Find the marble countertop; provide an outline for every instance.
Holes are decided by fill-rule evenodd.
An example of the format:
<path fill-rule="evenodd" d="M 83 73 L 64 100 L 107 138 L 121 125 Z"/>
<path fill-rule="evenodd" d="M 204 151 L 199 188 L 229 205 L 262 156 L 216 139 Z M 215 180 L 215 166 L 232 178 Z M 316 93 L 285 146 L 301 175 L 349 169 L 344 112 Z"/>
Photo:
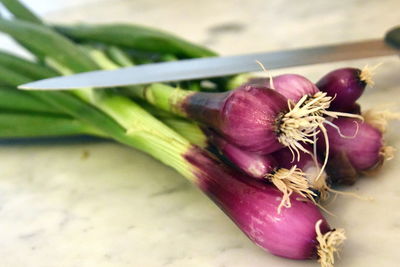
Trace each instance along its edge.
<path fill-rule="evenodd" d="M 252 267 L 270 266 L 279 267 L 319 266 L 316 262 L 287 260 L 270 255 L 252 244 L 220 210 L 198 190 L 173 170 L 137 151 L 112 142 L 74 139 L 76 140 L 29 142 L 1 142 L 0 150 L 0 266 L 5 267 L 104 267 L 151 266 Z M 389 28 L 399 23 L 400 2 L 396 0 L 374 1 L 318 1 L 252 0 L 245 2 L 234 0 L 212 1 L 173 0 L 169 1 L 149 0 L 127 0 L 99 1 L 47 14 L 48 20 L 59 22 L 133 22 L 166 29 L 191 40 L 206 45 L 222 54 L 231 54 L 290 48 L 380 37 Z M 373 197 L 373 201 L 364 201 L 347 197 L 339 197 L 327 207 L 336 217 L 327 216 L 332 225 L 346 228 L 348 238 L 336 266 L 341 267 L 399 266 L 400 214 L 399 210 L 400 198 L 399 161 L 398 157 L 388 163 L 374 176 L 360 178 L 356 185 L 344 189 Z M 272 73 L 292 72 L 302 74 L 314 81 L 328 71 L 337 67 L 382 64 L 375 77 L 375 87 L 367 90 L 361 101 L 364 107 L 387 107 L 399 112 L 400 62 L 397 56 L 372 59 L 277 70 Z M 400 147 L 400 122 L 393 122 L 386 139 L 389 144 Z"/>

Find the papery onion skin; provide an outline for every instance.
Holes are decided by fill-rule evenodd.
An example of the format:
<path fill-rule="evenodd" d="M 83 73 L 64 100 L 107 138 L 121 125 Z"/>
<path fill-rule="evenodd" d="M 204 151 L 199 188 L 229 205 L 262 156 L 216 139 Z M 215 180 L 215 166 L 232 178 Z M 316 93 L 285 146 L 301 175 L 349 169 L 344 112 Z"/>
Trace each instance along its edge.
<path fill-rule="evenodd" d="M 320 91 L 326 92 L 330 96 L 335 98 L 331 103 L 330 108 L 331 110 L 340 111 L 345 111 L 350 108 L 363 93 L 367 84 L 366 81 L 361 79 L 362 70 L 355 68 L 342 68 L 334 70 L 328 73 L 319 80 L 316 84 Z"/>
<path fill-rule="evenodd" d="M 381 151 L 383 147 L 383 137 L 381 132 L 372 126 L 358 119 L 341 117 L 332 121 L 333 124 L 337 126 L 344 137 L 340 136 L 338 130 L 329 125 L 325 125 L 328 133 L 330 154 L 329 157 L 337 157 L 339 154 L 347 160 L 356 171 L 366 171 L 372 169 L 381 163 L 383 158 Z M 321 134 L 318 139 L 318 151 L 321 152 L 325 151 L 325 143 Z M 337 166 L 338 168 L 343 166 Z"/>
<path fill-rule="evenodd" d="M 297 194 L 291 194 L 291 208 L 283 208 L 279 215 L 277 209 L 281 200 L 282 193 L 271 184 L 260 182 L 245 175 L 227 168 L 221 164 L 200 153 L 192 151 L 184 157 L 195 169 L 195 173 L 198 179 L 197 183 L 200 189 L 206 193 L 239 227 L 257 245 L 273 254 L 290 259 L 308 259 L 317 257 L 317 246 L 315 226 L 318 220 L 323 220 L 320 228 L 322 233 L 330 232 L 330 227 L 315 204 L 303 198 Z"/>
<path fill-rule="evenodd" d="M 278 164 L 272 155 L 263 155 L 250 152 L 243 150 L 232 144 L 228 142 L 221 137 L 217 136 L 217 134 L 209 133 L 210 140 L 227 159 L 236 167 L 251 177 L 259 179 L 265 179 L 268 174 L 271 174 L 272 171 L 277 168 Z"/>
<path fill-rule="evenodd" d="M 235 90 L 224 93 L 204 93 L 200 92 L 187 97 L 182 106 L 183 109 L 189 117 L 197 121 L 209 125 L 229 142 L 245 150 L 262 154 L 267 154 L 277 150 L 284 146 L 278 142 L 278 134 L 279 120 L 280 116 L 288 111 L 288 100 L 282 95 L 277 92 L 266 87 L 250 85 L 244 85 Z"/>

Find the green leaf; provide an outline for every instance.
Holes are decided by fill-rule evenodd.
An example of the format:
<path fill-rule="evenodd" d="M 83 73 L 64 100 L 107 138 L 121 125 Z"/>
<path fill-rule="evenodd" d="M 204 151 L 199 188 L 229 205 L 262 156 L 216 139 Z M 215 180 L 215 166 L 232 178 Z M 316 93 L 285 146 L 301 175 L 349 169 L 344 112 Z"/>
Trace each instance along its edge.
<path fill-rule="evenodd" d="M 78 120 L 71 118 L 72 117 L 30 112 L 32 113 L 22 113 L 0 110 L 0 137 L 3 138 L 40 137 L 60 136 L 79 135 L 86 134 L 102 136 L 102 134 Z"/>
<path fill-rule="evenodd" d="M 0 101 L 3 104 L 7 107 L 12 107 L 14 104 L 14 108 L 23 108 L 24 105 L 27 105 L 27 108 L 32 109 L 38 111 L 44 111 L 54 113 L 61 113 L 57 106 L 47 104 L 40 100 L 40 96 L 47 93 L 46 92 L 30 91 L 17 91 L 17 86 L 21 84 L 27 83 L 32 81 L 33 79 L 27 77 L 12 70 L 6 68 L 0 65 L 0 82 L 6 85 L 7 89 L 3 88 L 2 92 L 0 93 L 2 98 Z"/>
<path fill-rule="evenodd" d="M 167 33 L 162 31 L 142 26 L 130 24 L 87 25 L 82 24 L 83 25 L 71 26 L 55 26 L 56 30 L 75 40 L 82 41 L 95 41 L 117 46 L 145 51 L 162 53 L 175 55 L 181 58 L 190 58 L 215 56 L 217 54 L 206 48 L 189 42 L 172 34 Z"/>
<path fill-rule="evenodd" d="M 19 1 L 17 0 L 0 0 L 1 3 L 17 18 L 23 20 L 29 21 L 35 23 L 42 24 L 42 23 L 41 19 Z"/>
<path fill-rule="evenodd" d="M 3 83 L 7 84 L 7 85 L 16 87 L 19 85 L 30 82 L 33 80 L 19 73 L 0 65 L 0 81 Z"/>
<path fill-rule="evenodd" d="M 123 67 L 129 67 L 135 65 L 131 58 L 122 50 L 119 48 L 115 46 L 109 46 L 111 47 L 107 47 L 106 54 L 107 52 L 108 57 L 118 64 L 119 65 Z"/>
<path fill-rule="evenodd" d="M 58 111 L 48 104 L 26 92 L 18 90 L 15 88 L 2 86 L 0 89 L 0 109 L 4 110 L 17 111 L 33 112 L 56 113 L 61 113 Z"/>
<path fill-rule="evenodd" d="M 34 80 L 47 78 L 56 76 L 60 75 L 57 72 L 49 68 L 34 62 L 23 59 L 17 56 L 11 54 L 5 51 L 0 51 L 0 66 L 4 66 L 3 67 L 18 73 Z"/>
<path fill-rule="evenodd" d="M 82 50 L 69 40 L 51 29 L 45 26 L 17 20 L 12 20 L 0 19 L 0 31 L 7 33 L 21 43 L 26 44 L 31 48 L 36 51 L 42 56 L 45 55 L 61 65 L 69 69 L 74 72 L 81 72 L 95 70 L 99 68 Z"/>
<path fill-rule="evenodd" d="M 90 104 L 73 95 L 68 92 L 55 91 L 53 92 L 46 92 L 42 94 L 37 95 L 41 100 L 53 106 L 67 114 L 73 117 L 78 119 L 85 124 L 90 125 L 94 127 L 105 134 L 113 137 L 117 140 L 121 142 L 125 143 L 126 133 L 125 129 L 121 126 L 114 120 L 106 114 Z"/>

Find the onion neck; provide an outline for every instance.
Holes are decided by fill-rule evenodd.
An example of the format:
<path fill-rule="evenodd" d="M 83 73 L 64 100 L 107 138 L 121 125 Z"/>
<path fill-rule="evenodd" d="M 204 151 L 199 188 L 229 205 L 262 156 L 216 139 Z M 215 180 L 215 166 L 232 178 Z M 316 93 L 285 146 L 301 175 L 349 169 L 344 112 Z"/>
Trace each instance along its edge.
<path fill-rule="evenodd" d="M 183 104 L 182 108 L 186 111 L 187 116 L 199 122 L 204 123 L 211 126 L 215 128 L 219 128 L 221 121 L 221 111 L 228 95 L 227 93 L 206 93 L 201 92 L 190 95 Z"/>
<path fill-rule="evenodd" d="M 161 109 L 183 117 L 190 118 L 202 123 L 210 125 L 214 127 L 219 127 L 220 113 L 225 100 L 229 93 L 213 93 L 195 92 L 172 87 L 164 84 L 156 84 L 158 83 L 145 86 L 132 87 L 127 89 L 129 96 L 142 99 L 155 106 Z"/>
<path fill-rule="evenodd" d="M 137 98 L 142 99 L 155 106 L 165 111 L 171 112 L 177 115 L 184 116 L 187 114 L 183 108 L 184 103 L 189 96 L 196 93 L 196 92 L 181 89 L 167 85 L 159 83 L 154 83 L 146 86 L 137 86 L 128 88 L 125 92 L 129 96 Z"/>

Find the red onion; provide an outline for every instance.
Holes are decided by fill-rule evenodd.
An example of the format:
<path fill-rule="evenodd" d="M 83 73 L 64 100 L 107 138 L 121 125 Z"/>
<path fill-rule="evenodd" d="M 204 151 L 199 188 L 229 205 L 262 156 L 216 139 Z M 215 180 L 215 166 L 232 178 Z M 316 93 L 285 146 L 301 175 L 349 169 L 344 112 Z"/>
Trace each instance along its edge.
<path fill-rule="evenodd" d="M 310 136 L 324 119 L 312 113 L 306 108 L 302 108 L 300 102 L 294 107 L 288 110 L 288 100 L 283 96 L 277 92 L 266 87 L 251 85 L 245 85 L 235 90 L 224 93 L 194 93 L 185 98 L 180 107 L 181 113 L 187 114 L 188 117 L 212 127 L 229 142 L 245 150 L 263 154 L 267 154 L 277 150 L 285 146 L 290 146 L 295 150 L 299 149 L 299 141 L 307 140 L 313 142 Z"/>
<path fill-rule="evenodd" d="M 311 96 L 319 92 L 318 88 L 310 81 L 306 78 L 300 75 L 294 74 L 285 74 L 273 77 L 273 85 L 275 90 L 276 90 L 287 98 L 297 103 L 305 94 Z"/>
<path fill-rule="evenodd" d="M 215 134 L 212 134 L 210 139 L 213 144 L 217 146 L 221 153 L 229 160 L 238 168 L 251 177 L 259 179 L 265 179 L 270 173 L 277 168 L 277 163 L 275 159 L 270 155 L 262 155 L 250 152 L 243 150 L 232 144 L 220 137 Z"/>
<path fill-rule="evenodd" d="M 332 121 L 332 123 L 335 127 L 326 124 L 326 128 L 328 133 L 330 153 L 328 157 L 337 159 L 337 157 L 341 157 L 346 161 L 357 171 L 364 171 L 369 170 L 377 166 L 382 162 L 384 155 L 383 156 L 384 147 L 382 134 L 379 130 L 364 122 L 358 119 L 348 118 L 339 118 Z M 325 143 L 323 138 L 318 138 L 318 147 L 320 152 L 325 151 Z M 339 169 L 341 166 L 337 166 Z"/>
<path fill-rule="evenodd" d="M 254 179 L 250 179 L 225 167 L 217 162 L 202 154 L 195 151 L 192 151 L 184 157 L 194 166 L 198 186 L 216 202 L 220 207 L 239 227 L 250 239 L 262 248 L 276 255 L 293 259 L 307 259 L 319 256 L 321 261 L 327 266 L 331 266 L 333 259 L 332 254 L 335 250 L 334 246 L 345 238 L 342 230 L 332 230 L 314 203 L 308 200 L 303 199 L 300 195 L 292 194 L 291 199 L 291 207 L 283 209 L 279 214 L 277 209 L 281 201 L 282 193 L 271 184 L 262 183 Z"/>
<path fill-rule="evenodd" d="M 370 70 L 366 68 L 362 70 L 355 68 L 341 68 L 328 73 L 318 81 L 316 85 L 321 91 L 325 92 L 330 96 L 334 98 L 329 109 L 339 111 L 345 111 L 351 107 L 362 94 L 367 84 L 372 84 L 371 75 Z"/>
<path fill-rule="evenodd" d="M 281 202 L 278 208 L 279 212 L 282 207 L 290 207 L 290 197 L 292 193 L 297 193 L 306 198 L 313 199 L 316 194 L 309 189 L 310 185 L 303 171 L 295 167 L 295 166 L 287 168 L 278 168 L 278 164 L 272 155 L 262 155 L 246 151 L 243 150 L 231 144 L 215 134 L 211 133 L 211 142 L 216 145 L 225 157 L 232 162 L 234 166 L 253 178 L 260 179 L 266 179 L 273 183 L 283 194 Z"/>
<path fill-rule="evenodd" d="M 272 84 L 270 78 L 251 78 L 246 84 L 252 84 L 260 86 L 266 86 L 276 90 L 278 92 L 286 97 L 286 98 L 291 100 L 296 103 L 305 95 L 309 95 L 311 96 L 319 92 L 319 89 L 310 81 L 306 78 L 300 75 L 296 74 L 282 74 L 284 75 L 279 75 L 272 78 Z"/>

